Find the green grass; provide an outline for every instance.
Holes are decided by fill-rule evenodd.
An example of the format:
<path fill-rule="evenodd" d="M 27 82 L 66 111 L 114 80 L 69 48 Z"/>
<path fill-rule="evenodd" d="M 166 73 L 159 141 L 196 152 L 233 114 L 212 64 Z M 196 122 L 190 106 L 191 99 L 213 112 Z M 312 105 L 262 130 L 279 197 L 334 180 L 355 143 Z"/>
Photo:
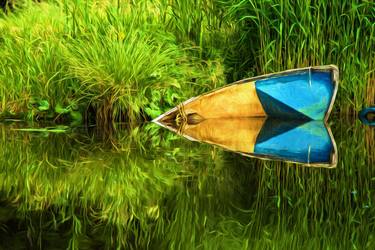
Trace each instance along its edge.
<path fill-rule="evenodd" d="M 242 72 L 246 74 L 250 67 L 257 74 L 269 73 L 282 70 L 313 65 L 319 65 L 334 64 L 338 66 L 340 71 L 340 84 L 335 111 L 341 114 L 350 115 L 365 105 L 374 104 L 375 96 L 374 88 L 375 70 L 374 60 L 375 56 L 374 48 L 375 44 L 375 3 L 371 1 L 287 1 L 278 1 L 266 0 L 262 1 L 244 0 L 226 1 L 229 17 L 237 21 L 241 33 L 241 37 L 237 44 L 238 50 L 242 56 L 241 60 L 235 61 L 235 73 Z"/>
<path fill-rule="evenodd" d="M 1 40 L 1 56 L 0 93 L 1 102 L 0 113 L 27 116 L 31 119 L 50 119 L 66 117 L 73 119 L 72 112 L 88 113 L 99 123 L 109 123 L 113 121 L 127 121 L 134 122 L 144 120 L 157 115 L 199 91 L 211 89 L 224 83 L 223 71 L 220 58 L 202 59 L 199 46 L 187 43 L 179 43 L 173 32 L 171 17 L 166 20 L 165 14 L 161 15 L 156 7 L 146 1 L 135 4 L 124 4 L 118 7 L 109 1 L 101 5 L 94 1 L 68 3 L 60 0 L 53 3 L 30 4 L 30 6 L 0 20 Z"/>
<path fill-rule="evenodd" d="M 374 104 L 374 28 L 375 10 L 372 1 L 317 1 L 313 3 L 297 0 L 294 5 L 288 1 L 204 1 L 164 0 L 142 1 L 74 1 L 52 0 L 38 3 L 19 1 L 19 8 L 0 16 L 0 119 L 11 118 L 18 120 L 50 120 L 60 123 L 95 122 L 100 125 L 93 131 L 61 127 L 47 128 L 20 124 L 0 128 L 0 241 L 5 249 L 21 248 L 26 245 L 35 248 L 52 248 L 56 246 L 75 248 L 223 249 L 291 249 L 296 248 L 321 249 L 373 249 L 375 245 L 374 197 L 374 129 L 362 127 L 359 121 L 343 120 L 365 105 Z M 284 163 L 240 158 L 214 147 L 189 142 L 151 125 L 137 127 L 135 123 L 149 119 L 190 97 L 241 78 L 297 67 L 330 63 L 339 65 L 341 82 L 332 120 L 332 129 L 338 145 L 339 162 L 336 169 L 307 169 Z M 114 129 L 108 125 L 115 121 L 129 121 L 132 130 Z"/>
<path fill-rule="evenodd" d="M 0 117 L 19 117 L 28 119 L 83 122 L 83 118 L 103 124 L 119 121 L 137 122 L 150 119 L 190 97 L 232 81 L 251 76 L 311 65 L 335 64 L 339 65 L 341 82 L 334 112 L 349 115 L 374 102 L 374 74 L 375 7 L 371 0 L 358 3 L 347 1 L 318 1 L 311 3 L 304 1 L 288 2 L 240 0 L 232 1 L 198 0 L 194 1 L 176 0 L 170 1 L 162 0 L 129 2 L 121 1 L 70 1 L 57 0 L 38 3 L 31 1 L 18 1 L 18 8 L 0 18 L 0 58 Z"/>

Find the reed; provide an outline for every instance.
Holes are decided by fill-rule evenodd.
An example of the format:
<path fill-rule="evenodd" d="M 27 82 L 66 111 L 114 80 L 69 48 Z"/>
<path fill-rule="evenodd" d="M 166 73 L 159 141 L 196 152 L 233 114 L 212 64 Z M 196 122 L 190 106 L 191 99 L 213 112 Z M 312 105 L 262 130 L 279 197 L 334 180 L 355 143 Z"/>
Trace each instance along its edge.
<path fill-rule="evenodd" d="M 241 37 L 236 44 L 239 55 L 235 54 L 234 65 L 234 75 L 243 72 L 242 77 L 248 73 L 255 74 L 269 73 L 282 70 L 306 66 L 332 64 L 338 65 L 340 72 L 340 84 L 335 112 L 345 115 L 351 115 L 366 105 L 374 104 L 374 62 L 375 28 L 374 24 L 375 12 L 375 5 L 373 1 L 287 1 L 274 1 L 270 0 L 260 1 L 235 0 L 237 1 L 224 1 L 224 5 L 228 8 L 228 18 L 236 20 L 241 30 Z"/>
<path fill-rule="evenodd" d="M 160 15 L 160 9 L 146 1 L 141 1 L 136 4 L 122 3 L 118 6 L 112 1 L 101 3 L 94 1 L 54 1 L 50 3 L 32 4 L 28 7 L 1 19 L 2 43 L 1 57 L 5 59 L 1 61 L 0 90 L 1 103 L 0 110 L 4 115 L 20 115 L 27 116 L 31 119 L 51 119 L 67 116 L 73 119 L 72 112 L 85 113 L 90 112 L 98 123 L 109 123 L 115 121 L 125 121 L 136 122 L 154 117 L 173 105 L 187 98 L 195 92 L 219 86 L 224 83 L 223 69 L 219 58 L 203 59 L 199 47 L 191 44 L 180 44 L 172 31 L 173 22 L 169 13 Z"/>
<path fill-rule="evenodd" d="M 140 121 L 154 117 L 185 99 L 229 82 L 246 77 L 288 69 L 313 65 L 334 64 L 339 65 L 341 82 L 334 112 L 351 115 L 364 106 L 374 104 L 374 29 L 375 7 L 372 1 L 355 2 L 347 1 L 317 1 L 313 3 L 302 1 L 227 1 L 205 0 L 190 1 L 180 0 L 160 0 L 131 2 L 110 0 L 106 1 L 70 1 L 56 0 L 37 3 L 30 1 L 18 1 L 20 8 L 0 18 L 1 40 L 0 85 L 1 117 L 18 116 L 34 119 L 78 120 L 85 114 L 100 123 L 109 123 L 113 121 Z"/>
<path fill-rule="evenodd" d="M 29 248 L 49 248 L 57 245 L 74 249 L 88 248 L 213 249 L 286 248 L 373 249 L 375 245 L 374 197 L 374 130 L 366 129 L 357 121 L 346 119 L 365 105 L 374 104 L 374 27 L 375 7 L 373 1 L 304 1 L 242 0 L 228 1 L 200 0 L 104 1 L 53 0 L 40 3 L 19 0 L 19 8 L 0 16 L 0 119 L 12 117 L 28 120 L 51 120 L 57 122 L 95 122 L 102 125 L 95 130 L 33 128 L 33 132 L 16 130 L 26 125 L 0 126 L 0 241 L 5 249 Z M 284 163 L 241 158 L 217 148 L 190 142 L 150 124 L 134 125 L 140 121 L 154 117 L 191 96 L 245 77 L 297 67 L 330 63 L 339 65 L 341 82 L 333 116 L 331 126 L 338 145 L 339 162 L 336 169 L 303 168 Z M 129 121 L 130 130 L 105 126 L 115 121 Z"/>

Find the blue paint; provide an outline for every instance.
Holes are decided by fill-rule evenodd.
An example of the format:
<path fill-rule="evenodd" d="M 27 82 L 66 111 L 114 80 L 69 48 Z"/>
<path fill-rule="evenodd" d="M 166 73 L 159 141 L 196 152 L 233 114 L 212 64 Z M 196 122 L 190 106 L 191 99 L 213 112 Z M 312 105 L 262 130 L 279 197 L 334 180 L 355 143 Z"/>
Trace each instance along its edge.
<path fill-rule="evenodd" d="M 256 143 L 259 144 L 263 142 L 267 141 L 272 138 L 280 135 L 305 124 L 305 123 L 309 121 L 299 120 L 284 120 L 273 118 L 267 118 L 267 119 L 263 125 L 257 137 L 257 139 Z"/>
<path fill-rule="evenodd" d="M 322 121 L 310 121 L 300 124 L 293 128 L 293 124 L 289 126 L 286 121 L 276 121 L 271 119 L 267 119 L 266 123 L 273 123 L 269 126 L 265 125 L 258 136 L 254 150 L 254 154 L 262 156 L 272 157 L 284 160 L 305 163 L 329 163 L 331 159 L 331 155 L 333 152 L 333 143 L 330 137 L 327 129 Z"/>
<path fill-rule="evenodd" d="M 373 126 L 375 126 L 375 120 L 371 120 L 369 117 L 370 114 L 375 114 L 375 106 L 371 107 L 370 107 L 362 109 L 360 113 L 359 112 L 359 117 L 362 123 L 366 125 Z"/>
<path fill-rule="evenodd" d="M 259 98 L 267 115 L 271 117 L 319 120 L 323 120 L 328 109 L 333 96 L 334 86 L 330 71 L 303 70 L 305 71 L 293 72 L 287 75 L 281 75 L 265 79 L 257 80 L 255 84 L 256 90 Z"/>
<path fill-rule="evenodd" d="M 295 119 L 302 120 L 312 120 L 310 117 L 288 106 L 284 103 L 263 92 L 264 91 L 258 91 L 257 89 L 257 94 L 267 115 L 274 118 L 290 119 L 291 120 Z"/>

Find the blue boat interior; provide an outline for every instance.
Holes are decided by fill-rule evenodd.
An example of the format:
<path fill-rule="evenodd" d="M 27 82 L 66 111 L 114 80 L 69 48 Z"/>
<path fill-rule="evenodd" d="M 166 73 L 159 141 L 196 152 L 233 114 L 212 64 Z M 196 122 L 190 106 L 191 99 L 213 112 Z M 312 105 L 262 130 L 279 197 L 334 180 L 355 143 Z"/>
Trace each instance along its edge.
<path fill-rule="evenodd" d="M 258 80 L 255 83 L 256 92 L 260 100 L 267 115 L 271 117 L 292 119 L 313 120 L 324 120 L 326 114 L 329 108 L 334 92 L 334 85 L 331 71 L 322 71 L 307 69 L 304 71 L 293 72 L 286 75 L 280 75 L 269 78 Z"/>

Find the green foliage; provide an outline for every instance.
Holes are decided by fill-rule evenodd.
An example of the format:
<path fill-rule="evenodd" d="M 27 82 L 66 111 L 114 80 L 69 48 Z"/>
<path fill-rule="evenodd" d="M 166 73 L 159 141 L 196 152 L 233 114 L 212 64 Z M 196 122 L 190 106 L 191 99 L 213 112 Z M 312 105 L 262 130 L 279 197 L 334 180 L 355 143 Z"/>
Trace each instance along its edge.
<path fill-rule="evenodd" d="M 310 65 L 335 64 L 339 65 L 341 81 L 335 111 L 341 115 L 336 120 L 374 102 L 374 31 L 375 7 L 373 1 L 324 1 L 225 0 L 78 1 L 54 0 L 38 2 L 19 0 L 13 11 L 0 15 L 0 120 L 11 118 L 19 122 L 10 128 L 0 126 L 0 240 L 6 249 L 63 247 L 101 249 L 125 248 L 156 249 L 293 249 L 297 248 L 326 249 L 373 249 L 375 245 L 374 197 L 374 130 L 364 128 L 358 121 L 350 124 L 334 123 L 333 131 L 338 143 L 339 163 L 336 169 L 306 169 L 279 162 L 265 162 L 237 157 L 218 148 L 190 142 L 150 124 L 135 127 L 135 123 L 153 118 L 190 97 L 245 77 Z M 65 125 L 45 127 L 34 123 L 25 125 L 18 120 L 48 120 L 79 125 L 86 119 L 105 125 L 114 121 L 130 121 L 122 125 L 132 130 L 99 125 L 94 131 L 74 129 Z"/>
<path fill-rule="evenodd" d="M 122 3 L 118 8 L 114 8 L 111 1 L 99 5 L 96 1 L 78 2 L 55 1 L 55 2 L 32 5 L 16 14 L 11 14 L 0 21 L 0 29 L 2 34 L 2 48 L 0 56 L 5 59 L 0 62 L 0 95 L 1 101 L 0 112 L 29 113 L 30 120 L 49 110 L 54 110 L 56 114 L 41 117 L 46 118 L 70 113 L 71 118 L 76 119 L 77 113 L 73 117 L 69 107 L 73 103 L 79 106 L 81 114 L 89 110 L 94 112 L 97 121 L 107 122 L 116 121 L 140 121 L 156 115 L 200 91 L 223 85 L 223 71 L 217 58 L 202 60 L 199 56 L 201 49 L 178 43 L 171 26 L 171 17 L 154 15 L 156 5 L 146 1 L 135 4 Z M 41 104 L 34 110 L 35 105 L 42 100 L 46 100 L 49 105 Z M 156 91 L 160 92 L 156 99 Z"/>
<path fill-rule="evenodd" d="M 106 1 L 67 1 L 57 0 L 40 3 L 22 2 L 22 8 L 0 19 L 0 58 L 0 112 L 4 118 L 7 114 L 27 114 L 30 119 L 48 119 L 61 117 L 61 111 L 45 116 L 47 110 L 30 109 L 31 99 L 46 100 L 49 104 L 49 110 L 56 110 L 57 105 L 67 107 L 73 102 L 80 107 L 77 111 L 83 114 L 89 111 L 99 123 L 115 121 L 127 121 L 136 122 L 152 118 L 190 97 L 224 84 L 225 80 L 234 81 L 246 77 L 288 69 L 312 65 L 335 64 L 339 65 L 341 82 L 335 111 L 350 114 L 360 109 L 364 103 L 371 104 L 374 99 L 374 31 L 375 7 L 372 1 L 357 3 L 346 1 L 319 1 L 312 3 L 304 1 L 249 1 L 245 0 L 227 1 L 205 0 L 190 1 L 182 0 L 159 0 L 130 2 L 110 0 Z"/>
<path fill-rule="evenodd" d="M 223 1 L 223 5 L 228 9 L 228 18 L 237 22 L 241 35 L 236 44 L 238 53 L 234 54 L 234 58 L 230 62 L 234 67 L 233 75 L 242 77 L 248 74 L 255 75 L 306 66 L 334 64 L 338 65 L 340 72 L 340 84 L 337 97 L 336 111 L 348 115 L 361 109 L 364 104 L 373 104 L 375 95 L 374 89 L 375 67 L 374 63 L 375 53 L 374 49 L 375 45 L 375 1 L 344 1 L 340 0 L 328 1 L 310 1 L 236 0 L 234 1 Z"/>

